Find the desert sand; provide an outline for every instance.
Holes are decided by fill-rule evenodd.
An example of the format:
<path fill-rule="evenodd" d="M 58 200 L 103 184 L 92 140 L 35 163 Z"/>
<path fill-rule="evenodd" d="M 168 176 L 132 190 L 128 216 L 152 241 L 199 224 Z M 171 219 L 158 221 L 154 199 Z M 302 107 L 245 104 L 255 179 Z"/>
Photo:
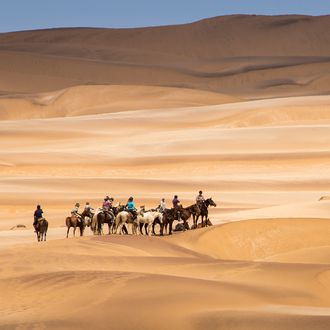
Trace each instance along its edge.
<path fill-rule="evenodd" d="M 321 197 L 330 195 L 330 97 L 329 92 L 330 44 L 329 39 L 330 17 L 288 16 L 269 17 L 236 15 L 209 19 L 185 25 L 136 29 L 57 29 L 0 34 L 0 289 L 0 328 L 9 329 L 252 329 L 330 329 L 330 199 Z M 184 206 L 192 205 L 199 189 L 218 204 L 209 210 L 213 226 L 168 236 L 116 235 L 93 236 L 88 229 L 84 237 L 65 238 L 65 220 L 75 202 L 89 202 L 95 207 L 100 206 L 104 195 L 112 195 L 116 202 L 124 203 L 130 195 L 134 196 L 138 205 L 155 208 L 163 196 L 169 205 L 174 194 L 178 194 Z M 37 243 L 32 229 L 33 211 L 39 202 L 50 224 L 47 242 Z M 18 224 L 25 225 L 26 229 L 9 230 Z"/>

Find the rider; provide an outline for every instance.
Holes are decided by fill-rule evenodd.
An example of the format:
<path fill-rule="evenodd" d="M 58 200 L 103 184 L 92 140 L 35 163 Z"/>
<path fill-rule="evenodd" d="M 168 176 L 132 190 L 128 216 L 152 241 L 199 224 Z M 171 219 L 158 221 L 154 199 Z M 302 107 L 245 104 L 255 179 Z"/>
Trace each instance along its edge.
<path fill-rule="evenodd" d="M 180 205 L 180 200 L 179 200 L 177 195 L 175 195 L 172 201 L 173 206 L 174 210 L 177 215 L 178 219 L 176 220 L 180 220 L 181 216 L 179 208 L 181 204 Z"/>
<path fill-rule="evenodd" d="M 108 197 L 107 195 L 104 199 L 102 206 L 105 211 L 108 211 L 110 207 L 109 195 Z"/>
<path fill-rule="evenodd" d="M 77 217 L 78 221 L 81 221 L 81 215 L 78 213 L 80 205 L 79 203 L 76 203 L 74 207 L 71 211 L 71 216 L 73 216 Z"/>
<path fill-rule="evenodd" d="M 166 205 L 165 198 L 162 198 L 160 202 L 159 209 L 159 210 L 162 214 L 165 210 L 166 208 Z"/>
<path fill-rule="evenodd" d="M 104 212 L 110 215 L 110 216 L 114 217 L 113 210 L 112 211 L 112 206 L 113 198 L 111 198 L 108 196 L 107 195 L 104 199 L 103 205 L 102 205 Z"/>
<path fill-rule="evenodd" d="M 127 207 L 127 211 L 132 214 L 134 220 L 136 218 L 137 214 L 134 201 L 133 197 L 130 197 L 128 200 L 126 207 Z"/>
<path fill-rule="evenodd" d="M 36 230 L 36 225 L 37 225 L 39 220 L 43 218 L 43 210 L 42 210 L 40 205 L 37 205 L 37 208 L 34 213 L 34 219 L 33 226 Z"/>
<path fill-rule="evenodd" d="M 204 195 L 203 197 L 203 192 L 201 191 L 199 191 L 199 193 L 196 198 L 196 204 L 199 206 L 200 210 L 205 200 Z"/>
<path fill-rule="evenodd" d="M 115 198 L 111 197 L 107 200 L 109 200 L 109 208 L 111 209 L 113 207 L 113 203 L 114 199 Z"/>
<path fill-rule="evenodd" d="M 94 208 L 92 208 L 89 202 L 86 202 L 84 209 L 84 210 L 88 216 L 88 217 L 92 218 L 92 214 L 94 210 Z"/>

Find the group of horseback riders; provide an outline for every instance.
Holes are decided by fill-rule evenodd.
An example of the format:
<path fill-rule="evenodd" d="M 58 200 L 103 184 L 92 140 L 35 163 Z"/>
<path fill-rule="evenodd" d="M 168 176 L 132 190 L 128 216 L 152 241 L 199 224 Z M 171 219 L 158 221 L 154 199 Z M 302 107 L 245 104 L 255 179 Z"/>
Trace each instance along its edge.
<path fill-rule="evenodd" d="M 79 213 L 80 203 L 76 203 L 71 212 L 71 216 L 75 216 L 81 223 L 86 215 L 87 216 L 92 219 L 95 209 L 91 206 L 89 202 L 86 202 L 83 212 Z M 102 211 L 109 214 L 114 217 L 113 205 L 114 199 L 113 197 L 106 196 L 103 201 L 102 206 Z M 134 220 L 137 216 L 137 211 L 133 197 L 130 197 L 127 202 L 123 209 L 130 213 Z M 181 216 L 181 203 L 177 195 L 175 195 L 172 201 L 173 210 L 176 215 L 177 220 L 180 220 Z M 43 219 L 43 211 L 40 205 L 37 205 L 37 208 L 34 213 L 34 220 L 33 225 L 35 229 L 39 221 Z M 201 210 L 205 199 L 202 190 L 201 192 L 200 190 L 196 198 L 196 204 Z M 156 210 L 163 213 L 167 210 L 165 198 L 162 198 Z"/>

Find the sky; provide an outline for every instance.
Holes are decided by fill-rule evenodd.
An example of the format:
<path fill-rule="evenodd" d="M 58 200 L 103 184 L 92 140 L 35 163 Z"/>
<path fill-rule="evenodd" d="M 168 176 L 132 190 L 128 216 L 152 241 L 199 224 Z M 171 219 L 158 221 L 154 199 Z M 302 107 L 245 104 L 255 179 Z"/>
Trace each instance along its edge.
<path fill-rule="evenodd" d="M 232 14 L 263 14 L 268 15 L 291 14 L 325 15 L 330 13 L 330 0 L 324 0 L 206 0 L 80 0 L 0 0 L 0 32 L 4 32 L 57 27 L 104 27 L 121 28 L 179 24 L 192 22 L 204 18 Z"/>

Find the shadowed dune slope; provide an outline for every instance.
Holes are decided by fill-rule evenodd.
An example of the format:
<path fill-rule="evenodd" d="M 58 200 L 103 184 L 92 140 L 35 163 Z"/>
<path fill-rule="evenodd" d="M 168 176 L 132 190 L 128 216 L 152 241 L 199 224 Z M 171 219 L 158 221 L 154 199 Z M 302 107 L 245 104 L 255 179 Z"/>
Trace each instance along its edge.
<path fill-rule="evenodd" d="M 256 261 L 259 260 L 274 260 L 282 262 L 307 263 L 323 263 L 328 264 L 330 261 L 330 244 L 329 240 L 330 230 L 330 220 L 320 219 L 294 219 L 274 219 L 246 220 L 203 229 L 203 232 L 198 231 L 194 231 L 187 233 L 185 239 L 181 237 L 174 237 L 172 240 L 180 245 L 219 259 L 246 260 Z"/>
<path fill-rule="evenodd" d="M 72 86 L 89 84 L 148 85 L 182 87 L 207 90 L 249 98 L 258 98 L 279 96 L 329 94 L 330 38 L 327 32 L 330 27 L 330 16 L 260 16 L 234 15 L 213 18 L 183 25 L 129 29 L 101 29 L 79 28 L 42 30 L 7 33 L 0 34 L 0 90 L 1 94 L 39 92 L 58 90 Z"/>

